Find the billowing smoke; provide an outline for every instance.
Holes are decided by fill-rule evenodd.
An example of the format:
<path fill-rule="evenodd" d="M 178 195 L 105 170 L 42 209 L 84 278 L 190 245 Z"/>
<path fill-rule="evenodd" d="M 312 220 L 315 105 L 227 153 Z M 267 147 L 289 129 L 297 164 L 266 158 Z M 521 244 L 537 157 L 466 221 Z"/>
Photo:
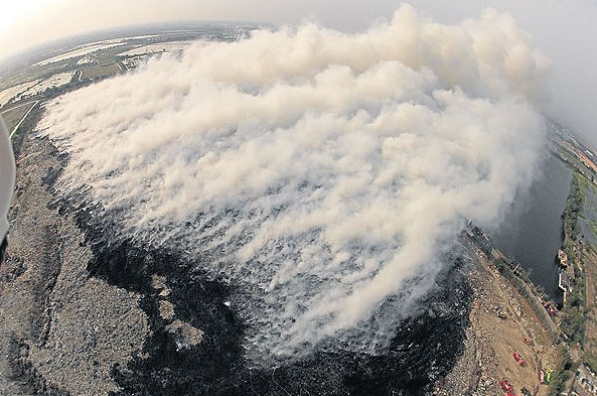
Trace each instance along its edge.
<path fill-rule="evenodd" d="M 247 351 L 272 356 L 299 355 L 322 343 L 373 353 L 387 342 L 392 330 L 413 308 L 415 300 L 429 291 L 442 264 L 441 254 L 452 244 L 467 218 L 486 226 L 498 221 L 519 188 L 529 184 L 540 156 L 544 135 L 542 119 L 535 109 L 547 93 L 544 81 L 549 64 L 510 17 L 491 10 L 455 26 L 441 25 L 417 14 L 410 6 L 402 6 L 390 21 L 351 36 L 310 24 L 274 31 L 257 31 L 248 39 L 232 43 L 198 43 L 179 56 L 161 56 L 136 71 L 63 96 L 50 104 L 42 126 L 59 147 L 71 156 L 60 186 L 65 193 L 89 185 L 91 198 L 120 222 L 124 233 L 142 243 L 172 248 L 197 261 L 215 278 L 230 282 L 244 290 L 231 304 L 249 324 Z"/>

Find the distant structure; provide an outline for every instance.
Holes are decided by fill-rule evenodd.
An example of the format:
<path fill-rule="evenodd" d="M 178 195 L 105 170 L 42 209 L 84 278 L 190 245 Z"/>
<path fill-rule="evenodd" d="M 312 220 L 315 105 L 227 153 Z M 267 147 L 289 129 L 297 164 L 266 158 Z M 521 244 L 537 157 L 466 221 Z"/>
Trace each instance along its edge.
<path fill-rule="evenodd" d="M 567 267 L 569 263 L 568 257 L 566 253 L 562 250 L 560 249 L 557 256 L 561 266 L 563 267 Z"/>
<path fill-rule="evenodd" d="M 589 149 L 575 141 L 573 143 L 567 142 L 563 142 L 562 144 L 567 150 L 575 155 L 578 160 L 594 174 L 597 174 L 597 166 L 592 159 L 596 157 L 593 154 Z"/>
<path fill-rule="evenodd" d="M 493 244 L 487 235 L 478 227 L 469 221 L 464 231 L 470 240 L 474 242 L 486 256 L 496 259 L 500 256 L 494 248 Z"/>
<path fill-rule="evenodd" d="M 565 293 L 568 293 L 572 291 L 572 287 L 570 285 L 569 278 L 565 271 L 561 270 L 560 269 L 559 276 L 559 280 L 558 285 L 561 290 Z"/>

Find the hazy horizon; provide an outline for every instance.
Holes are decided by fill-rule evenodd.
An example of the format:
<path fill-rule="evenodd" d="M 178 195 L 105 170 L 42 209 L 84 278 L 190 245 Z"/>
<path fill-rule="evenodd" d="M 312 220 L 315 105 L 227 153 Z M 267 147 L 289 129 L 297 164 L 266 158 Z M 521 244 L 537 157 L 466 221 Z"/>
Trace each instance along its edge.
<path fill-rule="evenodd" d="M 196 2 L 185 0 L 165 2 L 156 0 L 120 2 L 113 0 L 78 2 L 71 0 L 26 0 L 3 8 L 0 17 L 0 60 L 33 46 L 82 33 L 140 24 L 185 21 L 241 21 L 295 26 L 306 19 L 322 26 L 346 32 L 363 31 L 383 20 L 388 20 L 400 2 L 377 0 L 369 2 L 335 0 L 326 2 L 255 0 L 242 2 L 234 0 Z M 414 0 L 407 2 L 440 23 L 458 23 L 465 19 L 478 16 L 487 7 L 511 14 L 523 30 L 528 31 L 537 47 L 552 61 L 552 74 L 549 80 L 552 92 L 553 103 L 546 106 L 544 112 L 569 125 L 597 147 L 597 2 L 593 0 L 562 1 L 556 0 L 531 0 L 527 1 L 501 0 L 438 2 L 427 0 Z"/>

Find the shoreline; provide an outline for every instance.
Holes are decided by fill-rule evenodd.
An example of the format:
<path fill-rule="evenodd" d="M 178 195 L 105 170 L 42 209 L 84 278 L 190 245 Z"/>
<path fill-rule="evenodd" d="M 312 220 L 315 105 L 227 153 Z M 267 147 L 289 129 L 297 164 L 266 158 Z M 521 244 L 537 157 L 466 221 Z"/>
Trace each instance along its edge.
<path fill-rule="evenodd" d="M 580 277 L 581 286 L 575 284 L 577 290 L 572 304 L 563 296 L 564 301 L 553 321 L 543 305 L 548 300 L 540 288 L 529 279 L 525 270 L 520 268 L 518 264 L 507 259 L 481 231 L 482 238 L 475 239 L 473 234 L 463 233 L 464 239 L 470 241 L 478 254 L 470 274 L 478 286 L 474 288 L 474 303 L 471 312 L 471 326 L 467 329 L 466 352 L 446 379 L 446 383 L 436 387 L 436 395 L 451 395 L 453 390 L 458 394 L 485 395 L 485 391 L 499 392 L 500 375 L 492 374 L 483 363 L 482 327 L 479 319 L 483 314 L 482 306 L 491 303 L 484 290 L 488 285 L 482 281 L 483 275 L 492 272 L 517 293 L 517 300 L 526 302 L 530 309 L 528 313 L 541 328 L 547 337 L 544 342 L 542 351 L 553 358 L 546 366 L 553 371 L 552 380 L 549 386 L 535 384 L 533 389 L 524 387 L 532 395 L 554 395 L 564 391 L 590 395 L 588 382 L 593 381 L 597 367 L 597 313 L 594 306 L 597 301 L 597 289 L 594 281 L 597 277 L 597 249 L 583 236 L 578 240 L 581 218 L 587 215 L 585 194 L 596 191 L 594 171 L 583 162 L 574 158 L 575 152 L 564 143 L 558 141 L 559 150 L 552 149 L 552 154 L 571 170 L 573 177 L 563 217 L 563 234 L 562 249 L 567 249 L 570 260 L 569 266 L 564 266 L 572 283 L 576 283 L 575 278 Z M 586 317 L 582 317 L 582 341 L 575 342 L 574 334 L 566 334 L 562 325 L 570 326 L 570 321 L 576 320 L 574 306 L 579 307 Z M 478 379 L 475 386 L 464 386 L 472 379 Z M 512 362 L 507 358 L 499 363 L 512 366 Z M 511 373 L 516 373 L 511 367 L 507 367 Z M 486 342 L 491 346 L 496 340 Z M 572 207 L 574 216 L 569 215 Z M 558 265 L 554 257 L 554 267 Z M 506 371 L 503 378 L 508 378 Z M 521 391 L 521 387 L 514 389 Z"/>
<path fill-rule="evenodd" d="M 500 384 L 505 379 L 514 387 L 516 394 L 524 394 L 524 390 L 533 395 L 544 396 L 549 394 L 549 386 L 540 384 L 538 372 L 546 367 L 555 367 L 561 359 L 562 352 L 559 331 L 547 313 L 532 282 L 505 263 L 501 253 L 493 247 L 487 256 L 480 245 L 469 239 L 470 246 L 475 253 L 475 257 L 469 268 L 469 277 L 473 291 L 473 302 L 470 314 L 470 325 L 467 329 L 464 355 L 460 358 L 455 367 L 442 383 L 437 384 L 433 394 L 437 396 L 464 395 L 493 395 L 502 391 Z M 513 356 L 514 352 L 519 354 L 525 358 L 525 366 L 520 366 Z"/>

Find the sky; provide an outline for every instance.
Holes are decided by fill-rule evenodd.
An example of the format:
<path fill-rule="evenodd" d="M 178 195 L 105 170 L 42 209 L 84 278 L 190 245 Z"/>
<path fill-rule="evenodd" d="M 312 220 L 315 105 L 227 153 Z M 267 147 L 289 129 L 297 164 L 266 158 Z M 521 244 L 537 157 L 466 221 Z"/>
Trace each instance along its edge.
<path fill-rule="evenodd" d="M 377 21 L 390 18 L 401 2 L 397 1 L 377 0 L 366 1 L 340 0 L 319 1 L 311 0 L 88 0 L 24 0 L 16 1 L 0 0 L 0 59 L 33 45 L 62 37 L 99 29 L 151 22 L 190 20 L 237 20 L 286 24 L 296 24 L 306 19 L 328 27 L 345 31 L 364 30 Z M 524 30 L 531 34 L 536 44 L 553 62 L 552 78 L 553 104 L 545 110 L 571 126 L 597 146 L 597 0 L 468 0 L 448 1 L 412 0 L 408 2 L 441 23 L 455 23 L 467 18 L 477 16 L 486 6 L 510 13 Z"/>

